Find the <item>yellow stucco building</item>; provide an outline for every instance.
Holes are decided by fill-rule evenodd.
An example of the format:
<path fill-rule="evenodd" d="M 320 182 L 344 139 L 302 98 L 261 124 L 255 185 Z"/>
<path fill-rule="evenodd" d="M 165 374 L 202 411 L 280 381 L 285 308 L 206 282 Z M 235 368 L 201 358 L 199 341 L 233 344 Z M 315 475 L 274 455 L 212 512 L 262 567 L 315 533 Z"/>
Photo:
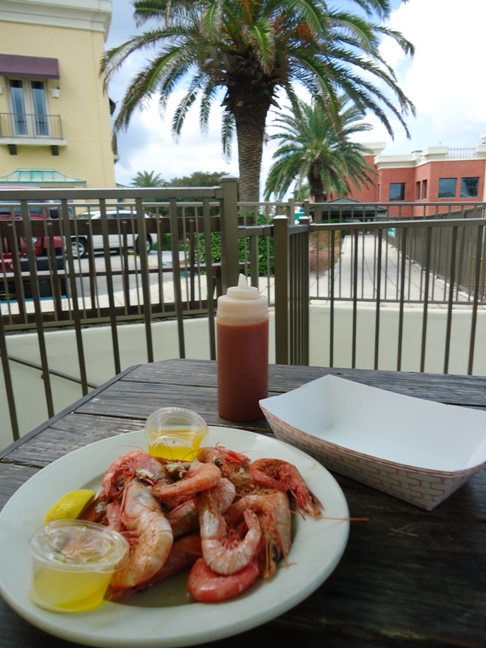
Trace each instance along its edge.
<path fill-rule="evenodd" d="M 100 64 L 110 23 L 112 8 L 112 0 L 0 0 L 0 185 L 28 184 L 45 187 L 115 187 L 115 155 L 112 146 L 110 103 L 99 74 Z"/>

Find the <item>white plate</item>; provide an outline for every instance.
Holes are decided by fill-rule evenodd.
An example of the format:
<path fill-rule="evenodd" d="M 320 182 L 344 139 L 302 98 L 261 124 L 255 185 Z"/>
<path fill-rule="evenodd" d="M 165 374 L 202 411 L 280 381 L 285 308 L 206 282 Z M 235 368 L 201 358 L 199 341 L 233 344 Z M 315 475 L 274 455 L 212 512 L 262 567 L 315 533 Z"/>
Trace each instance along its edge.
<path fill-rule="evenodd" d="M 184 591 L 187 574 L 178 576 L 118 603 L 106 602 L 90 612 L 70 614 L 57 614 L 43 610 L 30 602 L 29 593 L 32 568 L 27 542 L 40 524 L 47 509 L 65 493 L 78 488 L 99 490 L 103 474 L 113 460 L 133 448 L 146 448 L 143 432 L 138 431 L 99 441 L 71 453 L 47 466 L 24 484 L 7 503 L 0 515 L 0 554 L 4 557 L 0 564 L 0 591 L 9 605 L 28 621 L 47 632 L 65 639 L 92 646 L 124 648 L 136 646 L 140 648 L 188 646 L 216 640 L 242 632 L 271 620 L 298 604 L 322 584 L 338 564 L 346 546 L 349 530 L 347 502 L 338 484 L 326 469 L 308 455 L 285 443 L 254 433 L 228 428 L 210 427 L 206 445 L 221 444 L 228 448 L 244 453 L 252 459 L 271 457 L 287 460 L 297 466 L 309 486 L 325 507 L 325 516 L 337 519 L 304 519 L 293 515 L 293 543 L 289 557 L 289 566 L 282 566 L 270 581 L 264 582 L 260 579 L 246 592 L 235 599 L 219 604 L 192 603 Z"/>

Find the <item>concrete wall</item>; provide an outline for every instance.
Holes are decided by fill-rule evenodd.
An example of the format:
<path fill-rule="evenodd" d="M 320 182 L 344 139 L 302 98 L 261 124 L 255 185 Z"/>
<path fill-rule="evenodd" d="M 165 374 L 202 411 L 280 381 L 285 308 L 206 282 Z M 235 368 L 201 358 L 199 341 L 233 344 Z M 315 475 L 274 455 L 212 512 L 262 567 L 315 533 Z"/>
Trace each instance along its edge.
<path fill-rule="evenodd" d="M 430 308 L 427 314 L 427 324 L 425 372 L 444 373 L 446 337 L 446 310 L 441 308 Z M 471 310 L 455 310 L 453 316 L 448 374 L 467 374 L 468 366 L 469 344 L 471 333 Z M 423 312 L 418 308 L 406 308 L 404 317 L 403 342 L 401 365 L 401 371 L 420 371 L 423 321 Z M 397 370 L 399 313 L 398 308 L 387 307 L 381 309 L 380 315 L 379 346 L 379 370 Z M 329 306 L 311 306 L 310 323 L 310 364 L 320 366 L 329 366 L 329 333 L 330 315 Z M 357 313 L 357 337 L 356 368 L 367 369 L 374 369 L 375 337 L 375 308 L 360 306 Z M 334 367 L 352 367 L 352 305 L 340 304 L 335 307 L 335 318 Z M 481 310 L 478 315 L 476 335 L 474 375 L 486 375 L 486 310 Z"/>
<path fill-rule="evenodd" d="M 12 362 L 11 364 L 20 426 L 23 435 L 49 418 L 45 402 L 45 392 L 41 372 Z M 82 330 L 89 383 L 101 384 L 114 376 L 115 370 L 111 348 L 111 334 L 109 328 L 92 328 Z M 48 357 L 51 369 L 79 377 L 75 336 L 72 331 L 46 333 Z M 443 374 L 446 325 L 445 310 L 432 309 L 428 315 L 427 356 L 425 371 Z M 329 306 L 312 305 L 311 312 L 310 364 L 324 366 L 329 365 Z M 470 312 L 456 311 L 454 315 L 449 373 L 466 374 L 471 321 Z M 407 309 L 404 330 L 402 370 L 419 372 L 422 328 L 422 312 L 417 309 Z M 334 367 L 351 368 L 352 308 L 343 304 L 336 307 Z M 396 370 L 398 310 L 383 307 L 380 328 L 380 369 Z M 145 334 L 143 325 L 125 325 L 118 328 L 120 342 L 122 370 L 136 364 L 146 362 Z M 357 368 L 372 369 L 374 361 L 374 308 L 360 307 L 358 314 Z M 207 319 L 190 319 L 185 322 L 186 357 L 194 359 L 209 359 L 209 352 Z M 154 352 L 156 361 L 179 357 L 176 322 L 165 322 L 153 324 Z M 53 375 L 51 379 L 55 410 L 58 412 L 83 397 L 79 385 Z M 40 363 L 36 334 L 7 336 L 8 355 Z M 486 375 L 486 311 L 480 311 L 478 321 L 474 375 Z M 13 440 L 2 373 L 0 373 L 0 448 L 5 446 Z M 270 362 L 275 362 L 273 313 L 271 313 Z"/>

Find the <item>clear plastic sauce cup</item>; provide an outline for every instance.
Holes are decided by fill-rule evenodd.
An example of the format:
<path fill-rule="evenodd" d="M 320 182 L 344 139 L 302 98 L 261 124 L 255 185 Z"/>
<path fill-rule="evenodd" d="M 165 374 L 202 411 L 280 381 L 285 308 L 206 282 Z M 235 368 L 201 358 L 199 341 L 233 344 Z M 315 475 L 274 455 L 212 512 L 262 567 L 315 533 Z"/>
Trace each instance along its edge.
<path fill-rule="evenodd" d="M 114 572 L 122 568 L 127 564 L 129 552 L 128 541 L 120 534 L 99 524 L 78 520 L 62 520 L 48 523 L 37 530 L 30 541 L 30 547 L 34 562 L 34 571 L 30 595 L 34 603 L 45 609 L 56 612 L 81 612 L 95 607 L 102 602 Z"/>
<path fill-rule="evenodd" d="M 192 461 L 196 459 L 198 450 L 207 434 L 208 428 L 203 418 L 195 412 L 184 408 L 168 407 L 156 410 L 148 417 L 145 427 L 145 431 L 149 452 L 154 457 L 172 460 Z"/>

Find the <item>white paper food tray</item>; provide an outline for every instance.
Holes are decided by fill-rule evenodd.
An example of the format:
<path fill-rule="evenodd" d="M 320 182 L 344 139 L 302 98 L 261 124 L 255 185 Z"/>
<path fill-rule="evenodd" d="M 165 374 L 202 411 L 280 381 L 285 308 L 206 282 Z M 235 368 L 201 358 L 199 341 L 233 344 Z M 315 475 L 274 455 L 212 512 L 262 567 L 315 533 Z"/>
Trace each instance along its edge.
<path fill-rule="evenodd" d="M 472 409 L 443 404 L 398 394 L 329 375 L 311 382 L 285 394 L 261 400 L 259 404 L 274 433 L 278 438 L 296 446 L 315 457 L 329 469 L 348 476 L 427 510 L 431 510 L 467 481 L 470 477 L 486 465 L 486 413 Z"/>

